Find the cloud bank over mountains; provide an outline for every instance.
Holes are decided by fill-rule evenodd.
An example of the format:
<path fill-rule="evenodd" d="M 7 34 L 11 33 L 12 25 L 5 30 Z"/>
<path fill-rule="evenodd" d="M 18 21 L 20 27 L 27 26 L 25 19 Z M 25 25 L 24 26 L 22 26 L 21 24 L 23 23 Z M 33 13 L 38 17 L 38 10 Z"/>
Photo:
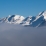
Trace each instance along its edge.
<path fill-rule="evenodd" d="M 34 27 L 26 27 L 19 25 L 18 25 L 14 24 L 16 25 L 12 24 L 4 23 L 0 23 L 0 46 L 46 46 L 46 26 L 36 28 Z"/>

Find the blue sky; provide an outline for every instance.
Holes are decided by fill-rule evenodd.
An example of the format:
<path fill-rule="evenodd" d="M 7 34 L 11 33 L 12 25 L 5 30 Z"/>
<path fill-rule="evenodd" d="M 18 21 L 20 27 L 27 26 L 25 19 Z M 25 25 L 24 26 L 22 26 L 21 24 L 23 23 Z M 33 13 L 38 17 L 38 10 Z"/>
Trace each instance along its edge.
<path fill-rule="evenodd" d="M 25 17 L 28 16 L 32 15 L 33 16 L 37 15 L 39 12 L 46 10 L 46 0 L 0 0 L 0 17 L 5 17 L 9 15 L 17 14 L 25 16 Z"/>

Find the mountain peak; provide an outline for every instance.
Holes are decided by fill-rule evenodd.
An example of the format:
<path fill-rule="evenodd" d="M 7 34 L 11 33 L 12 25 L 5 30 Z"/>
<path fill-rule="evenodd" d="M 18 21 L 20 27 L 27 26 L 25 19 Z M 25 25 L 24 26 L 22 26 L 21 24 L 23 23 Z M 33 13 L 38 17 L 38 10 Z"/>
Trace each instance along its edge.
<path fill-rule="evenodd" d="M 39 13 L 38 16 L 43 16 L 46 21 L 46 11 L 43 11 Z"/>
<path fill-rule="evenodd" d="M 19 15 L 15 15 L 14 19 L 16 20 L 19 19 L 23 20 L 24 18 L 24 17 Z"/>
<path fill-rule="evenodd" d="M 45 12 L 41 15 L 43 15 L 45 20 L 46 20 L 46 11 L 43 11 Z"/>
<path fill-rule="evenodd" d="M 26 26 L 30 26 L 37 27 L 41 25 L 42 23 L 46 23 L 46 11 L 43 11 L 39 13 L 38 16 L 30 16 L 26 17 L 26 18 L 20 15 L 10 15 L 7 17 L 0 19 L 1 24 L 2 22 L 5 23 L 3 22 L 15 24 L 20 24 Z"/>

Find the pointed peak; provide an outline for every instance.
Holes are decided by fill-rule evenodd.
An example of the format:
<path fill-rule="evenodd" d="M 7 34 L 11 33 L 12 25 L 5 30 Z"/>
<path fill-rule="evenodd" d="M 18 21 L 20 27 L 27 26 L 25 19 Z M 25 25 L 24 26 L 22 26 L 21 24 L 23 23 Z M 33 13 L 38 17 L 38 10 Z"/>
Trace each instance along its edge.
<path fill-rule="evenodd" d="M 38 16 L 40 16 L 46 11 L 43 11 L 39 13 Z"/>
<path fill-rule="evenodd" d="M 45 20 L 46 20 L 46 11 L 43 11 L 45 12 L 41 15 L 43 15 Z"/>
<path fill-rule="evenodd" d="M 41 12 L 40 12 L 37 17 L 43 16 L 46 21 L 46 10 L 45 10 Z"/>

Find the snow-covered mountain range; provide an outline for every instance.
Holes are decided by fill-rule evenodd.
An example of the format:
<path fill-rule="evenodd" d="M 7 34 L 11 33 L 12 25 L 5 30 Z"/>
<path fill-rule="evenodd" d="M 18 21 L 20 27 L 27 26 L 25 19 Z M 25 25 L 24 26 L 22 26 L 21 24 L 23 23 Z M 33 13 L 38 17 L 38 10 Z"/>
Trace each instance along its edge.
<path fill-rule="evenodd" d="M 0 23 L 5 23 L 16 24 L 20 24 L 24 26 L 29 26 L 33 27 L 46 26 L 46 11 L 42 11 L 44 12 L 40 12 L 37 16 L 34 16 L 24 17 L 20 15 L 9 15 L 9 16 L 4 18 L 0 18 Z"/>

